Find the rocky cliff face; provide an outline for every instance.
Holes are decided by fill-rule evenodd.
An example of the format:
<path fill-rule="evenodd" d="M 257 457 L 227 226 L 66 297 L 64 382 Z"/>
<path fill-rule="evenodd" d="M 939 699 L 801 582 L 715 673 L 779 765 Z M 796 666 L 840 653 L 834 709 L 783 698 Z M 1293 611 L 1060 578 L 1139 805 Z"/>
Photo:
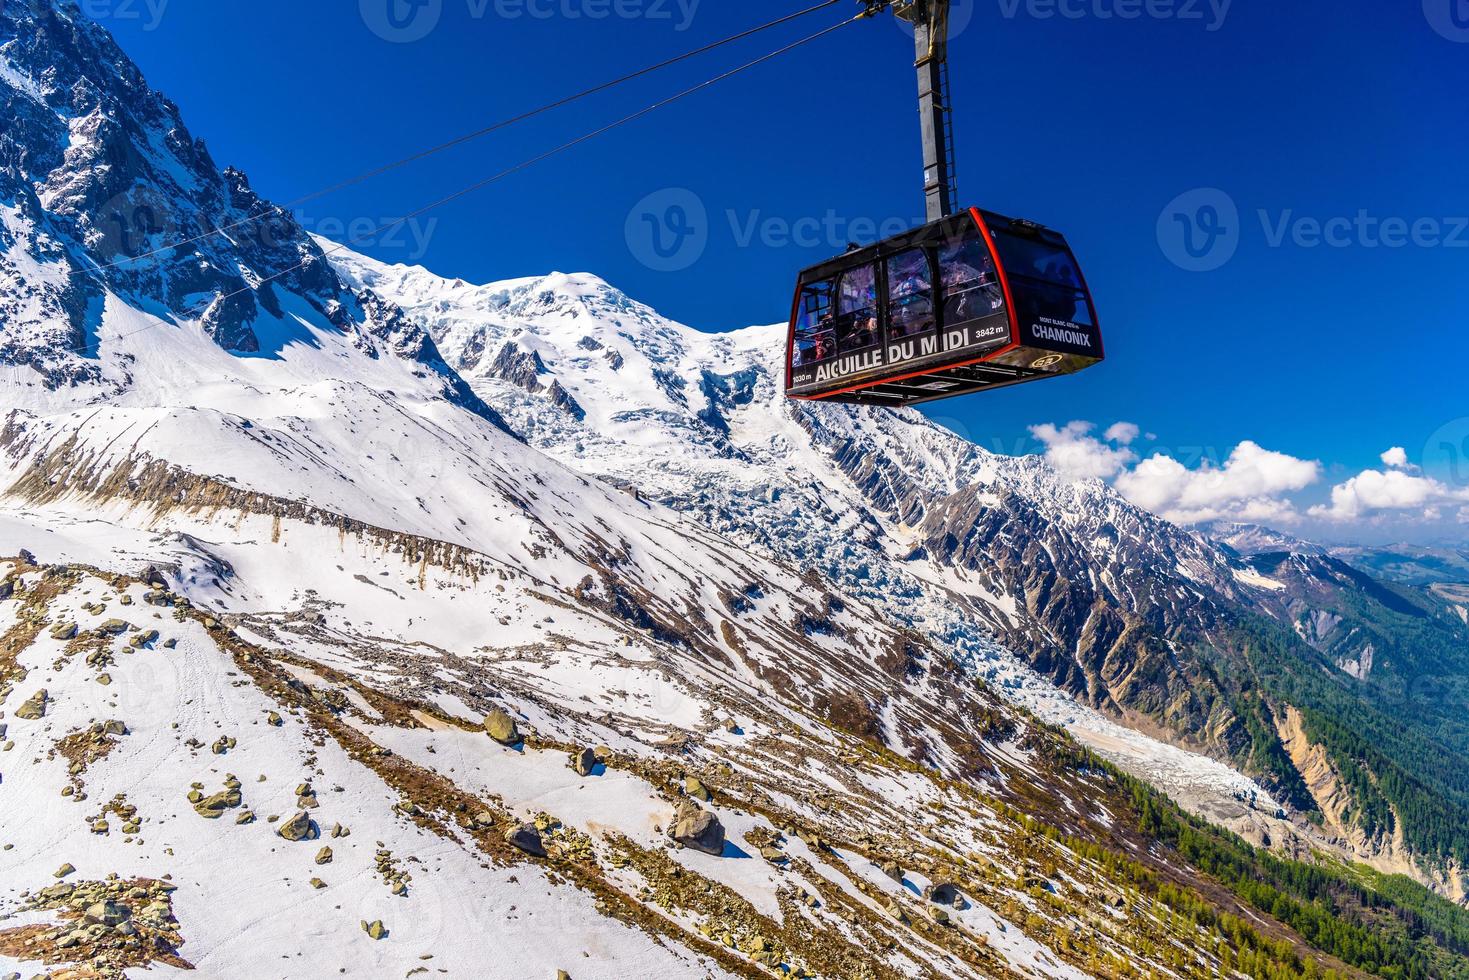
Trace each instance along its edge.
<path fill-rule="evenodd" d="M 104 358 L 100 349 L 108 335 L 140 325 L 122 325 L 117 305 L 143 310 L 172 327 L 198 328 L 222 349 L 241 354 L 266 354 L 298 316 L 355 336 L 364 351 L 383 345 L 442 376 L 446 391 L 467 405 L 488 413 L 444 366 L 429 335 L 376 296 L 345 290 L 319 248 L 286 210 L 256 195 L 243 172 L 217 167 L 204 142 L 191 134 L 172 102 L 152 89 L 107 32 L 87 18 L 73 1 L 16 0 L 0 5 L 0 226 L 0 363 L 29 367 L 47 389 L 101 382 L 118 391 L 133 378 L 129 363 Z"/>

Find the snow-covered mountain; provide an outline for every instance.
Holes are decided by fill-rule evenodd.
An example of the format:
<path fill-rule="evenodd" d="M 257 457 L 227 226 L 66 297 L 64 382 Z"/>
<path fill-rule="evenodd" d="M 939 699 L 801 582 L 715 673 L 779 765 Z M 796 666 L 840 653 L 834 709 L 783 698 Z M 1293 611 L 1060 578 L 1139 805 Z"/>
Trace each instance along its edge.
<path fill-rule="evenodd" d="M 1100 481 L 1069 483 L 1040 459 L 991 454 L 911 412 L 876 412 L 787 401 L 780 388 L 780 326 L 709 335 L 668 320 L 593 275 L 558 275 L 479 286 L 337 250 L 332 261 L 346 281 L 389 298 L 429 329 L 450 365 L 531 445 L 583 473 L 656 500 L 753 550 L 815 571 L 892 622 L 927 637 L 1011 699 L 1068 730 L 1103 755 L 1222 820 L 1249 817 L 1227 801 L 1240 798 L 1274 809 L 1270 796 L 1305 813 L 1337 807 L 1349 760 L 1331 757 L 1332 780 L 1307 780 L 1290 720 L 1298 708 L 1338 711 L 1330 685 L 1367 677 L 1358 661 L 1319 648 L 1277 594 L 1284 587 L 1229 548 L 1142 511 Z M 1439 883 L 1457 897 L 1465 892 L 1459 864 L 1414 866 L 1414 847 L 1353 826 L 1351 804 L 1326 838 L 1306 819 L 1274 839 L 1297 837 Z M 1157 741 L 1151 735 L 1246 767 L 1270 793 Z M 1260 671 L 1274 678 L 1326 672 L 1328 687 L 1307 694 L 1285 679 L 1259 698 Z M 1235 528 L 1236 542 L 1263 542 L 1264 529 Z M 1281 663 L 1259 664 L 1261 643 L 1283 656 Z"/>
<path fill-rule="evenodd" d="M 1305 873 L 1185 814 L 1104 760 L 1144 776 L 1197 811 L 1305 858 L 1314 837 L 1278 818 L 1271 794 L 1220 762 L 1124 725 L 1230 756 L 1231 707 L 1190 658 L 1135 656 L 1213 630 L 1257 589 L 1224 554 L 1096 485 L 1067 485 L 1038 460 L 991 456 L 914 414 L 788 405 L 775 387 L 773 329 L 710 336 L 670 322 L 589 275 L 475 286 L 378 264 L 315 240 L 210 155 L 111 40 L 71 1 L 0 4 L 0 737 L 0 974 L 44 968 L 109 978 L 194 968 L 209 976 L 413 975 L 907 978 L 1276 975 L 1376 967 L 1463 966 L 1451 933 L 1423 933 L 1413 911 L 1362 871 Z M 1343 926 L 1326 934 L 1295 913 L 1329 897 Z"/>
<path fill-rule="evenodd" d="M 1327 548 L 1291 534 L 1258 524 L 1223 521 L 1214 521 L 1201 526 L 1197 529 L 1213 541 L 1226 547 L 1236 554 L 1247 557 L 1265 553 L 1289 552 L 1306 555 L 1318 555 L 1327 553 Z"/>
<path fill-rule="evenodd" d="M 883 611 L 884 619 L 930 636 L 975 672 L 1056 723 L 1101 734 L 1092 744 L 1117 760 L 1159 779 L 1159 746 L 1144 739 L 1131 756 L 1118 750 L 1131 734 L 1079 702 L 1153 725 L 1171 722 L 1178 738 L 1227 750 L 1239 737 L 1231 717 L 1212 717 L 1190 692 L 1210 686 L 1181 663 L 1150 676 L 1139 646 L 1214 625 L 1222 613 L 1200 594 L 1235 603 L 1246 597 L 1226 557 L 1198 537 L 1139 509 L 1101 482 L 1070 483 L 1041 460 L 992 454 L 911 412 L 874 412 L 785 400 L 779 382 L 780 326 L 709 335 L 668 320 L 592 275 L 558 275 L 479 286 L 440 279 L 424 269 L 386 266 L 350 252 L 336 252 L 332 261 L 349 283 L 387 296 L 430 330 L 446 358 L 527 442 L 582 472 L 648 495 L 759 551 L 811 568 Z M 1170 788 L 1192 799 L 1199 791 L 1170 781 Z"/>

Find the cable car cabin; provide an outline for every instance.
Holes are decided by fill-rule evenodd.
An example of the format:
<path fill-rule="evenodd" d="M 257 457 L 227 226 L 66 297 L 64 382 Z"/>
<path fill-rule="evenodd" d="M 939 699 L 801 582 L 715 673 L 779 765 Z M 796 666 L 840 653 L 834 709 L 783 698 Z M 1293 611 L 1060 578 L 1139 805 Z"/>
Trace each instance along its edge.
<path fill-rule="evenodd" d="M 788 340 L 787 395 L 792 398 L 890 406 L 908 405 L 1077 372 L 1103 360 L 1103 345 L 1093 304 L 1075 257 L 1061 234 L 1030 222 L 972 209 L 812 267 L 800 274 Z"/>

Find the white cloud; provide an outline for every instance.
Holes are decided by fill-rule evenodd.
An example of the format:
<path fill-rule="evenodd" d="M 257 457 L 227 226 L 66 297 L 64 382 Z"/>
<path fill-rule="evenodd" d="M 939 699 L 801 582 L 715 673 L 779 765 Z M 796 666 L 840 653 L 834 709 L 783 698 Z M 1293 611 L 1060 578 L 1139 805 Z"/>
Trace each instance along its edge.
<path fill-rule="evenodd" d="M 1379 524 L 1390 519 L 1424 526 L 1452 520 L 1469 527 L 1469 487 L 1452 486 L 1428 476 L 1410 462 L 1405 448 L 1396 445 L 1381 453 L 1382 469 L 1367 469 L 1331 488 L 1329 502 L 1307 508 L 1296 503 L 1297 494 L 1322 481 L 1322 463 L 1270 450 L 1249 439 L 1238 444 L 1222 464 L 1206 460 L 1192 468 L 1162 450 L 1142 459 L 1134 445 L 1156 437 L 1132 422 L 1116 422 L 1099 433 L 1093 422 L 1072 421 L 1063 426 L 1044 424 L 1032 426 L 1030 431 L 1045 447 L 1045 458 L 1061 477 L 1070 481 L 1101 480 L 1110 482 L 1128 501 L 1182 526 L 1223 519 L 1272 525 L 1296 524 L 1308 519 L 1339 524 L 1358 522 Z"/>
<path fill-rule="evenodd" d="M 1408 463 L 1406 451 L 1403 447 L 1393 447 L 1382 453 L 1380 458 L 1384 465 L 1391 468 L 1398 469 L 1408 469 Z"/>
<path fill-rule="evenodd" d="M 1430 477 L 1420 476 L 1398 469 L 1384 470 L 1367 470 L 1332 488 L 1329 506 L 1321 505 L 1310 509 L 1311 516 L 1337 522 L 1353 521 L 1387 512 L 1421 511 L 1425 514 L 1438 505 L 1469 501 L 1469 490 L 1456 490 Z"/>
<path fill-rule="evenodd" d="M 1206 461 L 1193 470 L 1167 455 L 1157 454 L 1117 476 L 1116 488 L 1132 502 L 1177 523 L 1189 524 L 1224 518 L 1258 522 L 1288 523 L 1300 519 L 1293 505 L 1284 495 L 1304 489 L 1321 479 L 1321 464 L 1263 448 L 1250 440 L 1237 445 L 1222 467 Z"/>
<path fill-rule="evenodd" d="M 1045 456 L 1055 470 L 1066 480 L 1112 479 L 1138 458 L 1130 449 L 1111 446 L 1089 434 L 1096 428 L 1091 422 L 1073 421 L 1061 428 L 1049 423 L 1030 427 L 1032 434 L 1046 446 Z M 1108 430 L 1108 439 L 1112 438 L 1110 434 L 1119 427 L 1115 425 Z"/>

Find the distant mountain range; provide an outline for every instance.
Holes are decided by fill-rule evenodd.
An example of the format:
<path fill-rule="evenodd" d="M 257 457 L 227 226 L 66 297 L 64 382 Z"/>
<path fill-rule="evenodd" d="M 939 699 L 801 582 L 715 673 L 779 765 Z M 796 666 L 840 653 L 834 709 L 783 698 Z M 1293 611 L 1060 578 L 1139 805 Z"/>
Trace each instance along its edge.
<path fill-rule="evenodd" d="M 1285 552 L 1307 555 L 1332 555 L 1380 579 L 1408 585 L 1430 586 L 1436 583 L 1469 584 L 1469 547 L 1434 547 L 1406 544 L 1379 546 L 1342 545 L 1325 545 L 1308 541 L 1291 534 L 1260 525 L 1225 522 L 1214 522 L 1198 527 L 1199 532 L 1238 555 L 1247 557 L 1270 552 Z"/>

